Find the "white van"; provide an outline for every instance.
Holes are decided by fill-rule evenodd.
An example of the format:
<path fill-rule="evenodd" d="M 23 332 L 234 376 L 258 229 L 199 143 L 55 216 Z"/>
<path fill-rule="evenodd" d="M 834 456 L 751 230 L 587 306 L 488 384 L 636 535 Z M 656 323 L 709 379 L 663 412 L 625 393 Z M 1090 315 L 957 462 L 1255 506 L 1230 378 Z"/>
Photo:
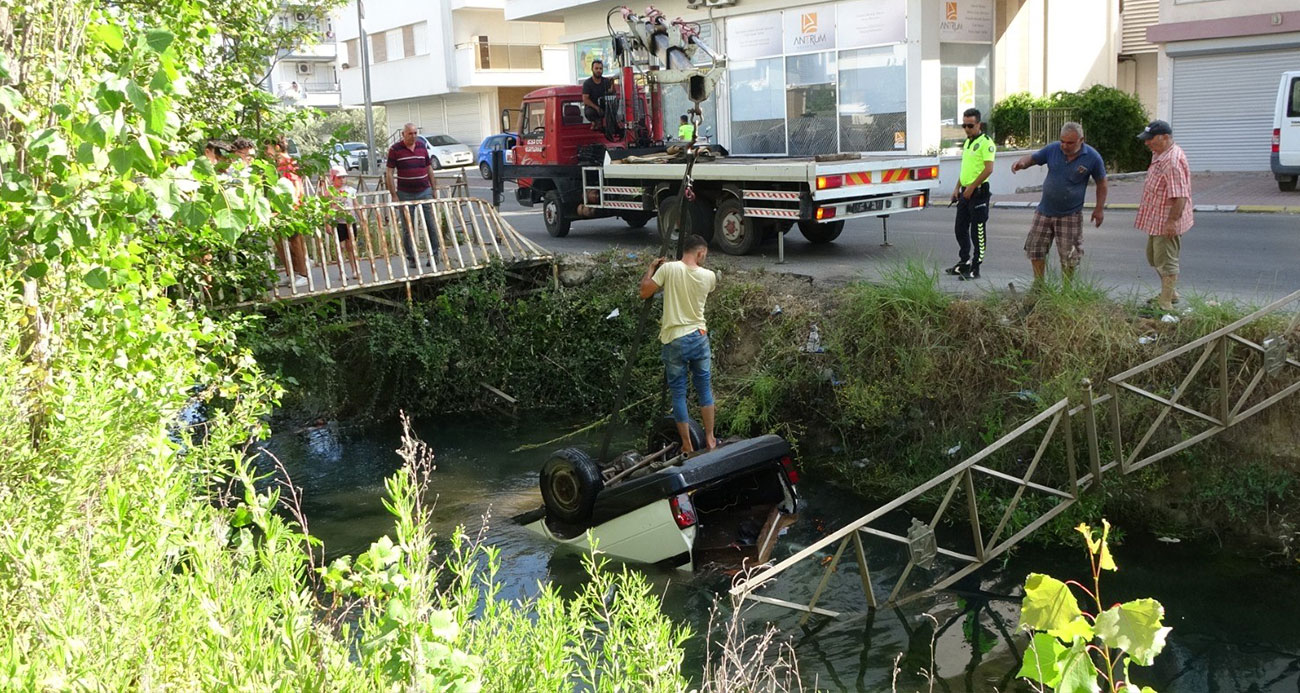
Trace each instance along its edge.
<path fill-rule="evenodd" d="M 1290 71 L 1282 74 L 1276 103 L 1270 164 L 1280 190 L 1286 192 L 1295 191 L 1300 177 L 1300 71 Z"/>

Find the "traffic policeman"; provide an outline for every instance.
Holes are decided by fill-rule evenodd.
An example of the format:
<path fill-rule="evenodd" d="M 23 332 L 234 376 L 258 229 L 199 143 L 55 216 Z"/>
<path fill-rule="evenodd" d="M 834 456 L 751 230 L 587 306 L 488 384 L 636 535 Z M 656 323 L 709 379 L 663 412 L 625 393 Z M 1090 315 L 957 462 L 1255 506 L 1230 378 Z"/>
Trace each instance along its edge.
<path fill-rule="evenodd" d="M 986 230 L 991 196 L 987 180 L 993 171 L 996 148 L 991 138 L 983 132 L 980 110 L 970 107 L 963 112 L 962 126 L 967 136 L 964 144 L 958 185 L 954 189 L 951 200 L 957 204 L 955 232 L 959 247 L 959 262 L 945 271 L 949 274 L 958 275 L 961 280 L 972 280 L 978 278 L 980 265 L 984 259 L 986 250 Z"/>

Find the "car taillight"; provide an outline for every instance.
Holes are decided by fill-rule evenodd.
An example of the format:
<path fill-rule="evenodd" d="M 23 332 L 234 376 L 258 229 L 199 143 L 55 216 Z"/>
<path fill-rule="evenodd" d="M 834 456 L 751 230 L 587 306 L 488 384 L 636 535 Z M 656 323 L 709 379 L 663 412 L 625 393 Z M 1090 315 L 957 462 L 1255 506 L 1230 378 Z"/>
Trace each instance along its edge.
<path fill-rule="evenodd" d="M 694 525 L 697 521 L 696 515 L 688 494 L 680 494 L 670 498 L 670 506 L 675 521 L 679 528 L 684 529 Z"/>
<path fill-rule="evenodd" d="M 831 175 L 829 176 L 818 176 L 816 180 L 816 188 L 819 190 L 829 189 L 841 187 L 843 184 L 843 175 Z"/>
<path fill-rule="evenodd" d="M 1272 135 L 1272 142 L 1271 149 L 1272 153 L 1279 153 L 1280 149 L 1280 129 L 1274 128 Z"/>
<path fill-rule="evenodd" d="M 791 484 L 798 484 L 800 477 L 792 459 L 790 456 L 783 456 L 780 461 L 783 468 L 788 479 Z"/>
<path fill-rule="evenodd" d="M 836 207 L 820 207 L 816 210 L 815 217 L 818 221 L 835 218 L 836 213 Z"/>
<path fill-rule="evenodd" d="M 924 207 L 926 203 L 926 195 L 922 194 L 918 195 L 910 196 L 905 199 L 905 206 L 908 208 Z"/>
<path fill-rule="evenodd" d="M 912 170 L 912 178 L 915 180 L 926 180 L 938 178 L 938 166 L 932 166 L 928 167 L 917 168 Z"/>

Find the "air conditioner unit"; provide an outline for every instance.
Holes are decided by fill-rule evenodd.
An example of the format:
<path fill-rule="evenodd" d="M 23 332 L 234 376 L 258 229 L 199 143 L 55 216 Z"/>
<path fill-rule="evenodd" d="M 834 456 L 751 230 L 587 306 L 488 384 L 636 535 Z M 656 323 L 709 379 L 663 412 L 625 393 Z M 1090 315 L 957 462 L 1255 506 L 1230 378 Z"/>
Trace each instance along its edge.
<path fill-rule="evenodd" d="M 298 74 L 310 74 L 312 71 L 312 65 L 309 63 L 297 63 L 296 70 Z"/>
<path fill-rule="evenodd" d="M 295 17 L 296 21 L 300 22 L 304 22 L 308 20 L 309 16 L 307 12 L 301 11 L 295 12 Z"/>

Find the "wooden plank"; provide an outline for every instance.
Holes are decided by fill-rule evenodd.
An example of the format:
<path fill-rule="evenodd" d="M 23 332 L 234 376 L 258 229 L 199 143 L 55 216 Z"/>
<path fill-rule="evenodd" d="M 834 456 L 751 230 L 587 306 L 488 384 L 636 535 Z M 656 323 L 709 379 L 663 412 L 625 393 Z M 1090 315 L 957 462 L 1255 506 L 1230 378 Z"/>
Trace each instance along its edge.
<path fill-rule="evenodd" d="M 861 532 L 856 532 L 852 534 L 855 547 L 860 576 L 865 596 L 871 609 L 877 609 L 877 603 L 870 577 L 870 572 L 867 564 L 865 550 L 861 540 Z"/>

